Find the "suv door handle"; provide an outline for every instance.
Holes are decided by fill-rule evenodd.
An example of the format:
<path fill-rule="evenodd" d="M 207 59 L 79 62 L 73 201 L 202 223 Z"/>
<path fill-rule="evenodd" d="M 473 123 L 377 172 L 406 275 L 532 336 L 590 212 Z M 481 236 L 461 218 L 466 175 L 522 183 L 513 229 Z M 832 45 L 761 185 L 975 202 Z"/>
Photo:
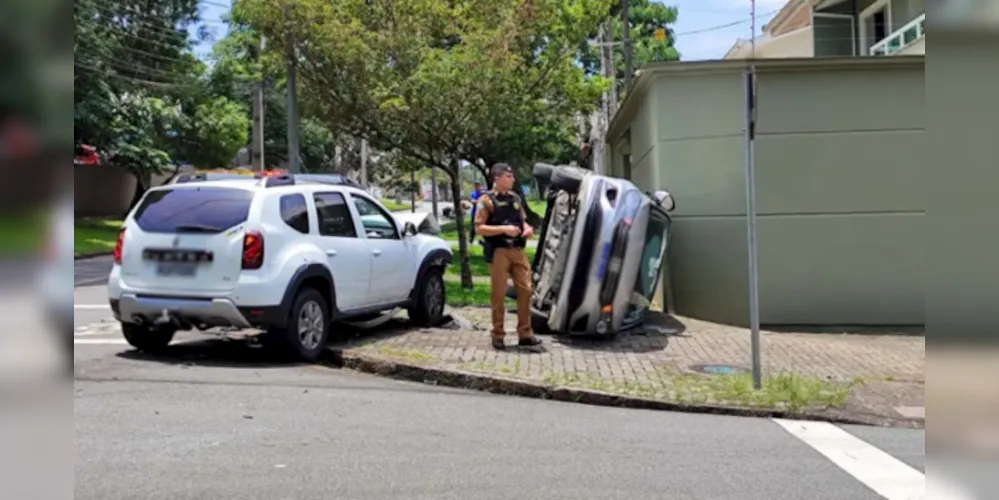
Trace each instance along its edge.
<path fill-rule="evenodd" d="M 372 254 L 377 257 L 378 255 L 379 257 L 382 253 L 382 251 L 377 249 L 374 250 L 372 250 Z"/>
<path fill-rule="evenodd" d="M 335 256 L 339 253 L 335 250 L 327 250 L 326 253 L 329 256 Z"/>

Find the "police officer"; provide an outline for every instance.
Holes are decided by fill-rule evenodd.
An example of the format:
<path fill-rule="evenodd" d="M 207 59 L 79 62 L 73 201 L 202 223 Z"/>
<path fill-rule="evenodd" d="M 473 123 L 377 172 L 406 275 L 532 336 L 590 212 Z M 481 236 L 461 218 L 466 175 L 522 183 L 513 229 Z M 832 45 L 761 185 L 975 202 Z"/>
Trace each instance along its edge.
<path fill-rule="evenodd" d="M 530 321 L 531 270 L 525 252 L 526 240 L 533 235 L 533 229 L 526 222 L 526 215 L 521 197 L 512 190 L 515 181 L 512 167 L 504 163 L 498 163 L 492 167 L 491 173 L 494 179 L 493 190 L 482 195 L 479 199 L 474 224 L 475 232 L 483 237 L 486 260 L 490 263 L 492 324 L 492 346 L 500 351 L 505 348 L 505 334 L 504 325 L 506 285 L 508 277 L 512 277 L 517 295 L 517 330 L 520 346 L 538 346 L 543 342 L 533 334 Z"/>

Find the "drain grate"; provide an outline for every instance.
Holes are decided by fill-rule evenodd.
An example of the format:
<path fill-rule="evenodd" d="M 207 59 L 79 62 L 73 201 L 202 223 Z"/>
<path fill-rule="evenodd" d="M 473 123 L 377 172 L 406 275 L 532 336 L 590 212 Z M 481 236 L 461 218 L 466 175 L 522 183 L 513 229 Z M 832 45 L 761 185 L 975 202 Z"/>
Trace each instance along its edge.
<path fill-rule="evenodd" d="M 699 364 L 687 367 L 691 370 L 700 373 L 718 375 L 727 375 L 743 373 L 749 373 L 750 370 L 744 367 L 721 364 Z"/>

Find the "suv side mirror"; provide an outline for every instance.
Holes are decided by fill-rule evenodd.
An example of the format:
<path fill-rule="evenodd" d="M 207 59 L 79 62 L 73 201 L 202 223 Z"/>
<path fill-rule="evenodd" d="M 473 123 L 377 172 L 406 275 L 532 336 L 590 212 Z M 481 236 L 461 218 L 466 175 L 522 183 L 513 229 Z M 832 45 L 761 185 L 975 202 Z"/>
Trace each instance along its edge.
<path fill-rule="evenodd" d="M 660 190 L 658 190 L 652 195 L 656 201 L 662 208 L 668 212 L 674 211 L 675 207 L 675 201 L 669 192 Z"/>
<path fill-rule="evenodd" d="M 407 221 L 404 225 L 403 232 L 404 236 L 415 236 L 418 232 L 416 226 L 411 222 Z"/>

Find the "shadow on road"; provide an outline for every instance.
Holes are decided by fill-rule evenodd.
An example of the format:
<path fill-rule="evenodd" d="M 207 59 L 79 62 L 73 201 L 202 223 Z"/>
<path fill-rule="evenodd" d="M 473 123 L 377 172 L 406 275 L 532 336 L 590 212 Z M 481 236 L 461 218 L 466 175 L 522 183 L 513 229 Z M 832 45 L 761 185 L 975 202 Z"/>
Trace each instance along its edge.
<path fill-rule="evenodd" d="M 678 336 L 685 336 L 686 327 L 682 322 L 666 313 L 649 312 L 643 325 L 633 329 L 619 333 L 613 336 L 556 336 L 554 340 L 568 348 L 593 351 L 646 353 L 650 352 L 663 351 L 667 348 L 671 337 Z"/>
<path fill-rule="evenodd" d="M 253 339 L 225 339 L 213 338 L 202 340 L 171 344 L 163 353 L 153 354 L 132 350 L 120 352 L 117 356 L 124 359 L 154 362 L 177 366 L 191 366 L 258 369 L 265 368 L 285 368 L 297 366 L 305 366 L 310 364 L 296 360 L 279 350 Z M 317 364 L 332 366 L 336 365 L 331 356 L 325 355 Z"/>
<path fill-rule="evenodd" d="M 264 368 L 284 368 L 297 366 L 320 365 L 331 367 L 342 367 L 342 360 L 338 351 L 350 347 L 355 347 L 409 333 L 412 329 L 407 319 L 394 318 L 383 325 L 363 330 L 348 325 L 338 324 L 334 325 L 327 345 L 328 349 L 317 363 L 302 362 L 268 342 L 262 336 L 254 335 L 229 338 L 209 338 L 173 343 L 163 353 L 152 354 L 131 350 L 121 352 L 116 355 L 124 359 L 155 362 L 170 365 L 177 365 L 259 369 Z"/>

